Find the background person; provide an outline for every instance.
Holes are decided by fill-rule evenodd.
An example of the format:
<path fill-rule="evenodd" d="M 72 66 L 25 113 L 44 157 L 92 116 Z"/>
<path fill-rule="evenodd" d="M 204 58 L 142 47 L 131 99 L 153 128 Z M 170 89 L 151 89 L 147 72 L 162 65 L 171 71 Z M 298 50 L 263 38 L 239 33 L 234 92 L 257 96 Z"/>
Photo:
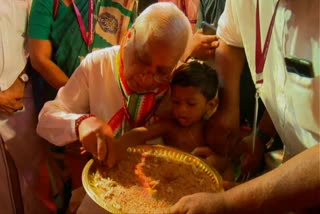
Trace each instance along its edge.
<path fill-rule="evenodd" d="M 195 32 L 196 28 L 197 19 L 199 4 L 199 0 L 158 0 L 158 2 L 171 2 L 175 4 L 185 15 L 189 20 L 190 23 L 192 27 L 193 32 Z"/>
<path fill-rule="evenodd" d="M 137 14 L 137 1 L 133 0 L 126 1 L 122 0 L 111 1 L 103 0 L 99 1 L 93 0 L 79 0 L 75 1 L 71 0 L 50 0 L 46 1 L 38 0 L 34 0 L 30 15 L 29 34 L 30 57 L 32 65 L 36 72 L 31 75 L 34 83 L 34 91 L 38 112 L 46 101 L 54 99 L 59 88 L 65 85 L 71 75 L 86 55 L 91 52 L 103 48 L 118 45 L 126 31 L 132 24 Z"/>
<path fill-rule="evenodd" d="M 225 10 L 219 22 L 218 34 L 221 39 L 215 58 L 218 72 L 220 72 L 225 82 L 224 98 L 220 110 L 215 115 L 219 113 L 220 117 L 213 117 L 215 126 L 211 126 L 209 132 L 212 138 L 218 138 L 224 142 L 231 141 L 237 128 L 239 111 L 239 80 L 244 60 L 244 53 L 246 54 L 253 79 L 261 83 L 260 77 L 263 77 L 263 83 L 260 89 L 260 96 L 267 110 L 275 128 L 285 145 L 284 162 L 281 166 L 263 175 L 223 193 L 215 194 L 203 193 L 182 198 L 172 209 L 172 213 L 199 213 L 207 211 L 213 213 L 252 212 L 279 212 L 303 210 L 307 212 L 309 208 L 319 208 L 320 185 L 319 158 L 320 145 L 319 120 L 319 64 L 317 60 L 319 56 L 319 1 L 312 0 L 304 1 L 280 1 L 280 5 L 276 9 L 276 2 L 264 1 L 239 1 L 227 0 Z M 257 45 L 255 41 L 259 40 L 259 32 L 261 32 L 261 50 L 265 44 L 266 35 L 271 22 L 274 11 L 277 11 L 273 28 L 262 76 L 255 73 L 257 69 L 255 62 Z M 296 73 L 288 72 L 285 60 L 286 55 L 311 60 L 313 64 L 314 77 L 305 77 Z M 260 31 L 256 24 L 260 22 Z M 263 133 L 270 133 L 265 129 Z M 262 124 L 258 125 L 262 130 Z M 257 11 L 261 14 L 259 18 Z"/>
<path fill-rule="evenodd" d="M 47 174 L 43 166 L 48 159 L 45 152 L 45 144 L 41 138 L 36 134 L 36 117 L 33 102 L 33 98 L 31 90 L 32 86 L 28 79 L 27 54 L 27 49 L 25 45 L 26 35 L 26 29 L 31 1 L 27 0 L 1 0 L 0 3 L 0 87 L 0 175 L 1 179 L 0 188 L 0 205 L 2 213 L 11 214 L 17 214 L 24 213 L 28 214 L 47 213 L 53 213 L 55 210 L 53 200 L 50 196 L 50 192 Z"/>

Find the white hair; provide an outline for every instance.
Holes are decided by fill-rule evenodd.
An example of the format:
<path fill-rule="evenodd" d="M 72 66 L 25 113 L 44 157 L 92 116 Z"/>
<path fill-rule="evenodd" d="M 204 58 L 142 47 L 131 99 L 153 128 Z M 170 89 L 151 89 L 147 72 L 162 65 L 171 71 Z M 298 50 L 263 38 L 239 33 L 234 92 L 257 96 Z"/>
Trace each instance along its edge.
<path fill-rule="evenodd" d="M 134 24 L 135 30 L 142 32 L 140 35 L 145 36 L 145 40 L 152 35 L 152 39 L 158 41 L 162 41 L 170 43 L 170 45 L 177 49 L 177 54 L 182 55 L 188 43 L 192 36 L 192 31 L 190 23 L 188 19 L 185 15 L 175 4 L 168 2 L 161 2 L 152 4 L 145 9 L 137 18 Z"/>

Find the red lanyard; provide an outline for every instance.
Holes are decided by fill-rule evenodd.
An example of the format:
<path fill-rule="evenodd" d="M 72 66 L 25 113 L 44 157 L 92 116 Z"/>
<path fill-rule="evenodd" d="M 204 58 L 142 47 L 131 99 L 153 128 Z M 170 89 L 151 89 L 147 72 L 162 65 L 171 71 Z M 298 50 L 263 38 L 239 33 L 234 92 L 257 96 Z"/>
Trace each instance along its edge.
<path fill-rule="evenodd" d="M 269 26 L 266 38 L 263 49 L 262 53 L 261 50 L 261 34 L 260 25 L 259 4 L 259 0 L 257 0 L 256 13 L 256 51 L 255 55 L 256 77 L 256 86 L 255 105 L 253 129 L 253 131 L 254 135 L 252 145 L 252 152 L 254 152 L 255 148 L 256 135 L 257 125 L 257 121 L 259 105 L 258 106 L 259 94 L 259 89 L 263 83 L 263 71 L 270 43 L 272 33 L 276 14 L 279 3 L 279 0 L 277 1 Z"/>
<path fill-rule="evenodd" d="M 93 0 L 90 0 L 89 3 L 89 10 L 88 23 L 88 27 L 89 29 L 88 34 L 85 29 L 84 22 L 80 13 L 77 6 L 76 5 L 74 1 L 75 0 L 72 0 L 73 7 L 75 11 L 80 29 L 83 39 L 85 42 L 88 48 L 88 50 L 93 41 Z"/>
<path fill-rule="evenodd" d="M 256 51 L 255 56 L 256 76 L 256 84 L 262 85 L 263 81 L 263 71 L 270 43 L 273 28 L 276 14 L 279 3 L 279 0 L 276 4 L 274 12 L 271 20 L 269 26 L 266 39 L 264 44 L 263 51 L 261 51 L 261 37 L 260 24 L 259 5 L 259 0 L 257 0 L 256 13 Z"/>

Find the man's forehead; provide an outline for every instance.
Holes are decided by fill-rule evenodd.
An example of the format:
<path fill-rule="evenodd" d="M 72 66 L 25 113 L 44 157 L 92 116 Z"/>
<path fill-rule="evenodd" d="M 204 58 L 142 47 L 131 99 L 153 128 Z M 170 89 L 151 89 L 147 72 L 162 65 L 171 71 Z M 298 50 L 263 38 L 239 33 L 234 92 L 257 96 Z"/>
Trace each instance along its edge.
<path fill-rule="evenodd" d="M 141 37 L 140 38 L 138 33 L 137 31 L 134 40 L 134 47 L 136 50 L 136 54 L 138 54 L 138 57 L 142 57 L 145 62 L 151 63 L 158 58 L 160 58 L 163 60 L 158 60 L 162 64 L 159 66 L 170 67 L 175 66 L 176 62 L 174 55 L 176 54 L 174 48 L 170 45 L 170 41 L 160 40 L 152 38 L 152 34 L 146 35 L 141 35 Z"/>

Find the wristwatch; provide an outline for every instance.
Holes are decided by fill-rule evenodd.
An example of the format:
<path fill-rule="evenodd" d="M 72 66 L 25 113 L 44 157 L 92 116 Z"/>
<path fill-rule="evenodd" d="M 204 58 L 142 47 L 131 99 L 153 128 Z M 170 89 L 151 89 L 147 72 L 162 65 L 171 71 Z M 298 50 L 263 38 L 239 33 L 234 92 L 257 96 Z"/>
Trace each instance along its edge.
<path fill-rule="evenodd" d="M 27 74 L 26 73 L 22 73 L 19 77 L 20 80 L 25 83 L 28 82 L 29 78 Z"/>

